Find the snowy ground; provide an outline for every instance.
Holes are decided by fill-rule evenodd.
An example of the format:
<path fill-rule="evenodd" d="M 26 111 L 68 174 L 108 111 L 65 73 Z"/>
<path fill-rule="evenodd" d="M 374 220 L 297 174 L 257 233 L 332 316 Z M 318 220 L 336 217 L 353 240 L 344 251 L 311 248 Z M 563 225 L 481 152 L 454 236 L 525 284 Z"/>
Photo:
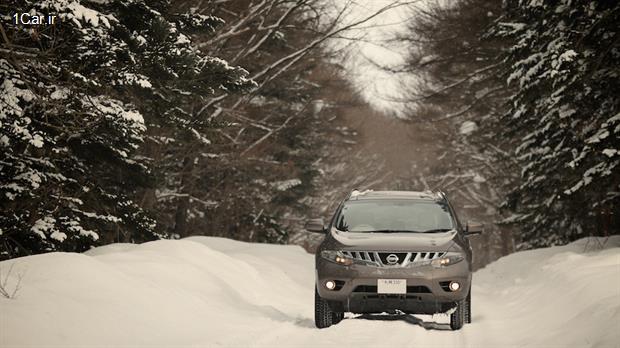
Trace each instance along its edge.
<path fill-rule="evenodd" d="M 56 253 L 29 257 L 0 263 L 3 280 L 14 262 L 7 286 L 11 290 L 19 274 L 23 277 L 15 299 L 0 298 L 0 347 L 81 347 L 85 346 L 196 347 L 319 347 L 447 347 L 620 347 L 620 238 L 609 239 L 604 250 L 597 247 L 597 240 L 582 240 L 567 246 L 517 253 L 501 259 L 476 273 L 474 277 L 473 300 L 473 323 L 456 332 L 449 331 L 446 316 L 350 316 L 338 325 L 324 330 L 315 329 L 313 323 L 313 257 L 298 247 L 249 244 L 218 238 L 200 237 L 177 241 L 161 241 L 137 245 L 112 245 L 92 250 L 88 255 Z"/>

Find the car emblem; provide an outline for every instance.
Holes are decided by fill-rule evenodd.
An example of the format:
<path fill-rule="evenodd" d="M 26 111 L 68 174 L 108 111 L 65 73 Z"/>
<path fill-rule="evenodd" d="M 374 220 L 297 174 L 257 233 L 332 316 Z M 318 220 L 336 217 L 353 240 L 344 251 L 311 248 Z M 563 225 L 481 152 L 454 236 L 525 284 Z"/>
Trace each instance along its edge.
<path fill-rule="evenodd" d="M 391 254 L 387 256 L 386 260 L 388 264 L 393 265 L 397 264 L 399 260 L 398 256 L 394 254 Z"/>

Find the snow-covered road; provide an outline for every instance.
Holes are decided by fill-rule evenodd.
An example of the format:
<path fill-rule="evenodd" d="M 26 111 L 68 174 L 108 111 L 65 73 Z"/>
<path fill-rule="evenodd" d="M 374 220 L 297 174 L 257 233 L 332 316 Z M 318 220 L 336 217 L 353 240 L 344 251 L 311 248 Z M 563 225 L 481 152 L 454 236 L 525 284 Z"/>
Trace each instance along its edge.
<path fill-rule="evenodd" d="M 350 316 L 336 326 L 320 331 L 313 326 L 313 257 L 298 247 L 250 244 L 218 238 L 196 237 L 178 241 L 160 241 L 138 245 L 112 245 L 92 250 L 87 255 L 56 253 L 28 257 L 0 263 L 1 280 L 12 267 L 7 286 L 10 291 L 19 277 L 23 278 L 15 299 L 0 298 L 0 347 L 110 347 L 357 347 L 620 347 L 620 238 L 609 239 L 604 250 L 594 249 L 598 242 L 582 240 L 567 246 L 516 253 L 500 260 L 475 273 L 473 292 L 473 322 L 457 332 L 449 331 L 447 316 Z"/>

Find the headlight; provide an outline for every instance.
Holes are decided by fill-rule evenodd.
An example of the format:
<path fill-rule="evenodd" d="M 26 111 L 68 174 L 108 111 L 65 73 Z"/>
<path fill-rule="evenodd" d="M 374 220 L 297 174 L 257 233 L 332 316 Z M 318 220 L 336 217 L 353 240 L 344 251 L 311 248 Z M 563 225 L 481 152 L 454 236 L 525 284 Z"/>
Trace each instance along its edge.
<path fill-rule="evenodd" d="M 447 253 L 446 255 L 440 258 L 435 259 L 431 261 L 431 265 L 438 268 L 441 267 L 446 267 L 455 264 L 464 260 L 464 255 L 463 255 L 459 253 Z"/>
<path fill-rule="evenodd" d="M 323 250 L 321 253 L 321 257 L 329 261 L 342 265 L 349 266 L 349 265 L 353 264 L 354 260 L 351 258 L 344 255 L 341 251 L 327 250 Z"/>

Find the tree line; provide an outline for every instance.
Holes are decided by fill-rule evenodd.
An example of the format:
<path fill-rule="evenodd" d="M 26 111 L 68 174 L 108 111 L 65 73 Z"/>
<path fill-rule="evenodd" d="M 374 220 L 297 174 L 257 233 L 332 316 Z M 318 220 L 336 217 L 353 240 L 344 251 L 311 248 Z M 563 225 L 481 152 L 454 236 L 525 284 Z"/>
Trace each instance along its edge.
<path fill-rule="evenodd" d="M 620 5 L 614 1 L 514 1 L 460 0 L 452 2 L 430 2 L 423 6 L 412 6 L 408 34 L 397 38 L 410 48 L 406 64 L 401 67 L 401 72 L 416 79 L 406 84 L 409 93 L 406 100 L 411 121 L 423 123 L 445 148 L 445 159 L 435 168 L 431 168 L 423 175 L 428 186 L 445 188 L 459 197 L 469 214 L 496 222 L 491 228 L 497 236 L 499 248 L 509 249 L 514 239 L 517 249 L 561 244 L 586 236 L 602 236 L 619 233 L 620 173 L 620 46 L 619 35 Z"/>
<path fill-rule="evenodd" d="M 0 145 L 3 149 L 0 161 L 0 258 L 8 258 L 49 251 L 83 251 L 98 245 L 116 242 L 141 242 L 163 238 L 180 238 L 193 234 L 216 235 L 257 242 L 287 243 L 289 232 L 282 222 L 289 214 L 309 209 L 300 199 L 314 189 L 313 179 L 320 173 L 314 161 L 325 147 L 324 136 L 330 132 L 318 116 L 319 110 L 331 107 L 325 88 L 351 88 L 343 81 L 343 70 L 330 60 L 335 53 L 326 46 L 325 42 L 363 24 L 396 4 L 391 4 L 359 20 L 344 22 L 352 2 L 337 5 L 317 0 L 153 1 L 47 1 L 11 0 L 0 5 L 0 16 L 6 20 L 16 13 L 58 16 L 55 25 L 19 25 L 3 20 L 0 29 Z"/>
<path fill-rule="evenodd" d="M 0 3 L 0 198 L 0 259 L 51 251 L 83 251 L 98 245 L 116 242 L 138 242 L 200 234 L 226 237 L 255 242 L 287 243 L 303 218 L 323 213 L 351 183 L 339 168 L 350 158 L 351 130 L 333 121 L 349 103 L 363 105 L 336 59 L 341 53 L 326 43 L 367 25 L 371 19 L 395 7 L 409 10 L 408 33 L 395 39 L 410 50 L 405 64 L 393 71 L 407 78 L 403 88 L 404 116 L 431 140 L 436 160 L 391 183 L 389 188 L 447 190 L 463 216 L 489 222 L 482 248 L 491 249 L 492 259 L 516 249 L 564 243 L 584 236 L 618 234 L 618 219 L 620 142 L 618 17 L 620 5 L 607 1 L 395 1 L 361 19 L 349 20 L 354 0 L 335 2 L 316 0 L 49 1 L 11 0 Z M 10 21 L 15 13 L 58 16 L 55 25 L 16 25 Z M 379 183 L 382 173 L 375 159 L 359 159 L 360 165 Z"/>

